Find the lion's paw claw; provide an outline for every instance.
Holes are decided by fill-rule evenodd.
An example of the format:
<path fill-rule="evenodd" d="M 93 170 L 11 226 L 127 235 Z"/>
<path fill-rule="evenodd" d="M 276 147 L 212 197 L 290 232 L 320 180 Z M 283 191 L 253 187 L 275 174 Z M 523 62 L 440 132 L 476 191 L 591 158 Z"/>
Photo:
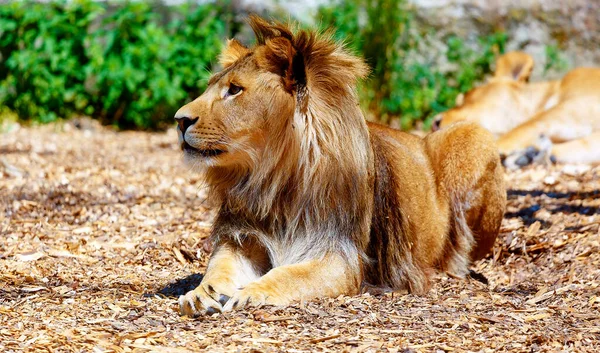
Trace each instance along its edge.
<path fill-rule="evenodd" d="M 219 303 L 222 305 L 224 305 L 229 301 L 230 297 L 226 295 L 222 294 L 221 294 L 219 298 Z"/>
<path fill-rule="evenodd" d="M 186 315 L 192 317 L 197 317 L 204 314 L 211 315 L 215 313 L 219 313 L 223 311 L 223 305 L 228 302 L 230 296 L 219 293 L 223 292 L 214 286 L 209 284 L 200 284 L 197 288 L 179 297 L 179 306 L 181 315 Z"/>

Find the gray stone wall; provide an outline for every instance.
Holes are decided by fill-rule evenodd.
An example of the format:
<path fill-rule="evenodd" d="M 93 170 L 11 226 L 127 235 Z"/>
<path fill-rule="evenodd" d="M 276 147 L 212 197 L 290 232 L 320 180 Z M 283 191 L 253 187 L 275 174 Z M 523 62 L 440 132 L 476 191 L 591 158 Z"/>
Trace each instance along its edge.
<path fill-rule="evenodd" d="M 412 0 L 411 2 L 417 11 L 418 22 L 437 29 L 437 36 L 441 38 L 448 33 L 455 33 L 463 37 L 474 39 L 478 35 L 491 33 L 496 30 L 506 30 L 509 39 L 506 50 L 522 50 L 532 55 L 536 61 L 536 68 L 533 74 L 533 79 L 540 79 L 546 59 L 546 45 L 555 45 L 560 49 L 569 68 L 583 66 L 600 66 L 600 0 L 487 0 Z M 545 77 L 559 76 L 563 72 L 548 72 Z"/>

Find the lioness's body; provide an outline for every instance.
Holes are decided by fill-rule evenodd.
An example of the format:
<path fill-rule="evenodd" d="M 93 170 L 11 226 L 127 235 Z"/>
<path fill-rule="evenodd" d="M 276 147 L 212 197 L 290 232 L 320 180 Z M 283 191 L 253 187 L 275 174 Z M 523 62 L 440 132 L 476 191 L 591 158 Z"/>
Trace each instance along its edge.
<path fill-rule="evenodd" d="M 423 139 L 378 125 L 365 123 L 354 90 L 355 80 L 367 74 L 365 64 L 328 38 L 305 32 L 293 34 L 288 27 L 253 18 L 251 22 L 260 44 L 251 50 L 231 41 L 222 56 L 224 71 L 213 76 L 204 95 L 177 111 L 180 137 L 187 158 L 192 162 L 204 164 L 211 195 L 218 202 L 219 210 L 212 233 L 215 248 L 200 287 L 180 298 L 181 313 L 191 315 L 261 304 L 284 305 L 295 301 L 317 297 L 357 294 L 365 283 L 393 289 L 406 288 L 414 292 L 426 291 L 430 272 L 441 270 L 464 276 L 471 261 L 482 257 L 489 251 L 497 235 L 504 211 L 505 191 L 497 149 L 489 132 L 473 123 L 460 123 Z"/>
<path fill-rule="evenodd" d="M 509 157 L 508 161 L 516 161 L 530 146 L 539 147 L 541 135 L 554 143 L 550 152 L 560 163 L 600 163 L 600 68 L 580 68 L 572 70 L 560 80 L 534 83 L 527 83 L 534 60 L 526 54 L 518 52 L 511 52 L 498 59 L 496 74 L 488 83 L 467 93 L 462 103 L 440 116 L 439 125 L 443 127 L 460 120 L 476 121 L 498 137 L 498 143 L 501 153 Z"/>

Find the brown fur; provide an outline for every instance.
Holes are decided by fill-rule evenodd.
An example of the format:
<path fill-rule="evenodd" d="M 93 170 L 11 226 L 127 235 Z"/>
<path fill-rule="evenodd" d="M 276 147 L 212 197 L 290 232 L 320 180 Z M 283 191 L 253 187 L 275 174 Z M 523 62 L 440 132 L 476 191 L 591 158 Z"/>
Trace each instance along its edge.
<path fill-rule="evenodd" d="M 568 73 L 562 80 L 532 83 L 527 83 L 533 66 L 533 59 L 527 54 L 520 52 L 512 52 L 504 55 L 498 59 L 495 75 L 489 82 L 468 92 L 463 98 L 459 98 L 456 107 L 439 116 L 435 124 L 444 127 L 458 121 L 466 120 L 478 122 L 497 136 L 501 153 L 507 157 L 505 163 L 508 167 L 513 168 L 539 160 L 547 154 L 552 155 L 558 162 L 569 163 L 600 163 L 600 69 L 588 68 L 578 68 Z"/>
<path fill-rule="evenodd" d="M 489 251 L 497 234 L 504 211 L 505 194 L 498 156 L 490 134 L 475 124 L 463 123 L 423 139 L 378 125 L 366 123 L 358 105 L 355 89 L 356 80 L 368 74 L 366 65 L 325 34 L 291 30 L 288 26 L 252 17 L 250 22 L 257 36 L 257 47 L 240 49 L 238 42 L 231 42 L 222 55 L 224 70 L 213 77 L 207 90 L 202 96 L 179 110 L 175 117 L 180 121 L 180 139 L 188 162 L 204 168 L 211 198 L 220 206 L 212 234 L 215 246 L 204 280 L 197 289 L 180 298 L 181 313 L 192 315 L 214 310 L 225 311 L 249 305 L 272 304 L 283 305 L 303 299 L 359 293 L 361 283 L 422 293 L 428 288 L 428 276 L 436 269 L 464 275 L 471 261 L 482 257 Z M 231 87 L 243 87 L 239 93 L 231 94 Z M 192 124 L 186 130 L 185 120 Z"/>

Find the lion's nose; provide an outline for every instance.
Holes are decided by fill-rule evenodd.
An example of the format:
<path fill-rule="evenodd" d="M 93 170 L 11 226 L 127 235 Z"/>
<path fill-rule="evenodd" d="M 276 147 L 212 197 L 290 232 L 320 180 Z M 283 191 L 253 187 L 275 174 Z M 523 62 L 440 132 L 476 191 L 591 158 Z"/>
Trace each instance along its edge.
<path fill-rule="evenodd" d="M 184 133 L 185 135 L 185 131 L 191 126 L 199 119 L 198 117 L 194 118 L 191 118 L 186 116 L 180 117 L 176 116 L 175 119 L 177 121 L 179 128 L 183 135 Z"/>

